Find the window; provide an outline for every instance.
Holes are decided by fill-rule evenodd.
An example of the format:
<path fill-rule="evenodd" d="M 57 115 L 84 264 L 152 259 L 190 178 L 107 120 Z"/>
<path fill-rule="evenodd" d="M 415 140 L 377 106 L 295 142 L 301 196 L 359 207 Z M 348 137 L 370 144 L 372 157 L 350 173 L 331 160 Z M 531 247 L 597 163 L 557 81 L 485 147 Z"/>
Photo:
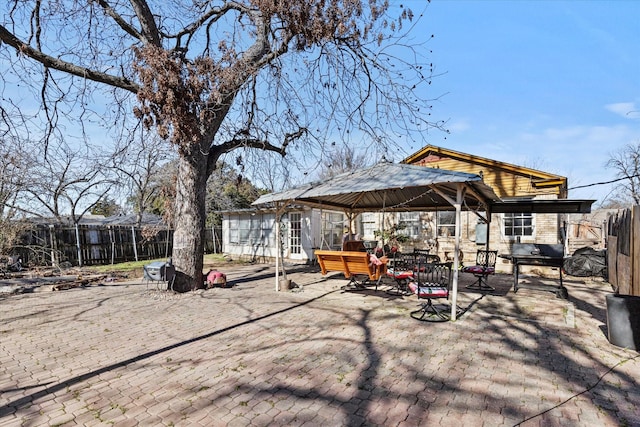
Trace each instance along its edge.
<path fill-rule="evenodd" d="M 398 233 L 409 237 L 413 239 L 417 239 L 420 234 L 420 221 L 419 212 L 400 212 L 399 217 L 399 228 Z"/>
<path fill-rule="evenodd" d="M 238 225 L 239 221 L 237 216 L 230 216 L 229 221 L 229 242 L 232 244 L 238 244 L 239 242 L 239 235 L 238 233 L 239 229 Z"/>
<path fill-rule="evenodd" d="M 456 211 L 438 211 L 437 214 L 437 235 L 440 237 L 455 236 L 455 219 Z"/>
<path fill-rule="evenodd" d="M 290 250 L 292 254 L 301 254 L 301 242 L 302 230 L 301 213 L 297 212 L 293 212 L 289 214 L 290 232 Z"/>
<path fill-rule="evenodd" d="M 527 236 L 533 236 L 533 215 L 530 213 L 504 213 L 504 235 L 508 237 Z"/>
<path fill-rule="evenodd" d="M 322 249 L 334 249 L 341 250 L 342 246 L 342 238 L 345 222 L 344 215 L 340 213 L 324 212 L 322 214 L 322 241 L 320 247 Z"/>
<path fill-rule="evenodd" d="M 276 247 L 275 230 L 275 215 L 271 214 L 266 214 L 262 216 L 261 224 L 262 232 L 262 242 L 264 246 L 271 247 Z"/>
<path fill-rule="evenodd" d="M 371 239 L 375 239 L 376 223 L 376 214 L 374 213 L 366 212 L 361 214 L 362 233 L 361 234 L 362 238 Z"/>
<path fill-rule="evenodd" d="M 274 224 L 274 217 L 270 215 L 231 215 L 229 218 L 229 243 L 237 245 L 267 245 L 274 246 L 275 242 L 273 230 Z"/>
<path fill-rule="evenodd" d="M 244 217 L 240 216 L 238 223 L 239 243 L 244 245 L 245 244 L 255 244 L 259 242 L 261 235 L 260 224 L 260 220 L 252 216 L 250 217 Z"/>

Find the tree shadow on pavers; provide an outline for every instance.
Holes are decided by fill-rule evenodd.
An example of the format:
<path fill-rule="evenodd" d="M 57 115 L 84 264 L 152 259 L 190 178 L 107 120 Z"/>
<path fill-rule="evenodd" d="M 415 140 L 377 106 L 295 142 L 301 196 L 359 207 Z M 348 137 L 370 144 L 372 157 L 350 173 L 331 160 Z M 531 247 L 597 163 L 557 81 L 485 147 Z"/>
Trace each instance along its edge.
<path fill-rule="evenodd" d="M 493 331 L 497 337 L 497 341 L 489 345 L 506 345 L 508 349 L 516 354 L 522 355 L 534 365 L 541 368 L 550 374 L 557 375 L 570 384 L 569 389 L 578 390 L 571 398 L 556 405 L 549 405 L 549 412 L 562 413 L 561 406 L 582 393 L 589 394 L 593 403 L 594 413 L 603 411 L 623 425 L 629 425 L 624 413 L 629 414 L 628 406 L 634 406 L 625 399 L 626 393 L 637 388 L 640 384 L 637 378 L 617 371 L 613 367 L 630 359 L 629 354 L 612 349 L 606 342 L 596 344 L 580 338 L 587 331 L 581 330 L 573 333 L 571 328 L 566 328 L 566 324 L 554 324 L 530 318 L 529 313 L 517 304 L 512 305 L 513 310 L 504 317 L 502 311 L 506 306 L 524 296 L 523 289 L 516 293 L 508 292 L 503 295 L 486 293 L 493 296 L 482 302 L 485 315 L 490 316 L 481 321 L 490 325 L 482 332 Z M 551 287 L 532 292 L 525 298 L 530 298 L 533 306 L 542 303 L 551 307 L 560 304 L 571 304 L 577 310 L 587 313 L 599 322 L 605 322 L 606 314 L 604 307 L 606 288 L 599 298 L 594 298 L 594 292 L 601 292 L 601 289 L 594 289 L 587 283 L 576 283 L 572 279 L 564 277 L 564 284 L 569 288 L 569 300 L 557 298 L 553 288 L 558 285 L 558 279 L 537 279 Z M 514 325 L 524 338 L 519 341 L 506 338 L 514 331 Z M 515 415 L 526 415 L 530 409 L 519 410 L 514 408 L 509 411 Z M 611 354 L 618 363 L 610 364 L 606 356 Z M 528 417 L 551 416 L 545 413 L 538 413 Z M 606 335 L 605 328 L 599 325 L 598 330 Z M 546 355 L 541 363 L 537 353 Z M 526 341 L 535 343 L 533 347 L 525 345 Z M 555 425 L 551 422 L 545 419 L 545 425 Z M 625 386 L 616 387 L 616 382 Z M 636 416 L 633 422 L 640 423 Z M 496 357 L 489 353 L 487 357 Z M 493 327 L 500 324 L 504 327 Z M 606 375 L 610 380 L 602 378 Z M 586 362 L 581 364 L 577 360 Z M 583 373 L 589 371 L 588 376 Z"/>
<path fill-rule="evenodd" d="M 600 343 L 601 350 L 594 349 L 599 345 L 580 338 L 586 332 L 581 330 L 576 334 L 572 333 L 572 328 L 566 328 L 565 324 L 554 324 L 530 318 L 529 313 L 517 304 L 524 295 L 521 291 L 500 296 L 488 294 L 492 296 L 483 302 L 484 319 L 473 319 L 483 324 L 482 333 L 477 338 L 494 335 L 496 340 L 486 345 L 490 347 L 506 347 L 508 351 L 522 356 L 533 365 L 561 378 L 569 384 L 568 389 L 580 391 L 558 405 L 549 405 L 549 412 L 555 411 L 556 415 L 564 411 L 560 407 L 582 393 L 589 393 L 593 402 L 594 413 L 603 411 L 623 425 L 628 421 L 620 412 L 629 414 L 630 403 L 625 400 L 626 393 L 638 387 L 639 383 L 637 379 L 611 368 L 606 357 L 598 357 L 609 355 L 611 348 L 607 343 Z M 596 319 L 602 320 L 604 296 L 598 304 L 593 304 L 593 298 L 582 299 L 583 295 L 578 288 L 570 286 L 570 301 L 556 298 L 553 292 L 533 292 L 526 296 L 534 306 L 540 302 L 554 307 L 555 302 L 574 305 L 579 309 L 589 313 Z M 524 419 L 551 416 L 545 412 L 526 416 L 531 409 L 520 407 L 506 410 L 516 417 L 520 417 Z M 613 356 L 618 360 L 617 366 L 630 358 L 628 354 L 619 352 Z M 523 338 L 519 340 L 508 338 L 514 334 L 515 329 Z M 491 358 L 497 357 L 487 349 L 484 357 Z M 610 402 L 604 402 L 604 396 L 616 395 L 617 399 L 607 398 Z M 504 308 L 509 304 L 512 311 L 504 314 Z M 550 421 L 545 419 L 545 425 L 554 425 L 552 417 Z M 604 375 L 608 375 L 612 380 L 602 382 Z M 616 381 L 625 387 L 616 387 Z M 591 295 L 592 289 L 583 290 Z M 538 354 L 544 354 L 542 361 Z M 575 360 L 585 361 L 584 365 Z M 633 422 L 640 422 L 636 417 Z M 534 342 L 533 346 L 525 344 Z M 539 401 L 537 405 L 545 402 Z"/>
<path fill-rule="evenodd" d="M 574 303 L 577 309 L 591 316 L 604 324 L 606 323 L 606 295 L 613 293 L 613 289 L 611 285 L 605 282 L 601 282 L 588 279 L 580 279 L 571 277 L 571 279 L 565 281 L 568 288 L 571 299 Z"/>
<path fill-rule="evenodd" d="M 379 393 L 378 384 L 380 380 L 380 366 L 382 359 L 382 354 L 375 344 L 369 321 L 372 311 L 359 309 L 352 315 L 337 310 L 332 319 L 345 316 L 355 321 L 354 325 L 360 333 L 357 341 L 344 337 L 333 337 L 329 335 L 322 337 L 322 341 L 345 342 L 337 353 L 318 353 L 308 356 L 312 358 L 333 357 L 338 362 L 344 357 L 339 365 L 353 367 L 357 372 L 349 373 L 340 368 L 330 371 L 334 374 L 348 376 L 356 381 L 355 385 L 347 383 L 348 379 L 335 379 L 338 383 L 345 381 L 344 388 L 354 391 L 348 396 L 341 396 L 340 390 L 332 391 L 331 387 L 311 381 L 309 386 L 296 385 L 294 381 L 290 382 L 279 380 L 268 386 L 262 386 L 270 382 L 267 378 L 256 385 L 242 382 L 235 385 L 234 393 L 247 395 L 261 401 L 275 400 L 292 397 L 298 400 L 319 402 L 333 409 L 325 420 L 317 411 L 287 413 L 285 408 L 277 419 L 270 420 L 275 425 L 295 425 L 310 421 L 317 425 L 334 425 L 339 422 L 334 413 L 340 413 L 344 422 L 340 421 L 340 425 L 349 426 L 376 425 L 384 425 L 384 418 L 377 422 L 368 418 L 374 403 L 370 396 Z M 362 351 L 351 355 L 344 346 L 348 342 L 361 347 Z M 314 360 L 309 360 L 307 364 L 303 365 L 303 369 L 315 369 Z M 289 369 L 296 370 L 294 378 L 299 374 L 300 365 Z M 308 340 L 300 340 L 298 344 L 304 344 Z M 212 403 L 217 403 L 217 398 L 211 398 Z M 287 370 L 286 361 L 281 370 Z M 219 396 L 218 399 L 226 399 L 228 396 Z"/>
<path fill-rule="evenodd" d="M 78 308 L 78 303 L 73 298 L 71 293 L 68 299 L 62 302 L 58 301 L 50 304 L 48 295 L 43 292 L 38 294 L 31 294 L 31 301 L 37 300 L 38 304 L 30 304 L 29 309 L 46 304 L 46 308 L 33 311 L 28 311 L 22 310 L 19 315 L 8 317 L 3 317 L 2 322 L 7 325 L 24 320 L 29 320 L 29 328 L 33 328 L 52 323 L 67 321 L 78 321 L 80 316 L 85 313 L 102 306 L 105 302 L 117 298 L 121 298 L 121 296 L 105 297 L 95 302 L 90 303 L 91 307 L 76 313 L 67 317 L 63 317 L 60 313 L 64 312 L 68 308 L 73 307 L 74 309 Z M 72 292 L 86 292 L 87 288 L 77 288 Z M 18 298 L 21 296 L 17 295 L 13 298 Z"/>
<path fill-rule="evenodd" d="M 385 425 L 372 415 L 374 399 L 396 400 L 410 408 L 406 415 L 418 419 L 445 410 L 453 414 L 473 414 L 479 421 L 486 412 L 496 411 L 504 415 L 506 422 L 497 423 L 518 425 L 525 420 L 544 421 L 544 425 L 554 426 L 561 424 L 564 405 L 580 394 L 580 401 L 570 403 L 584 412 L 587 398 L 594 402 L 590 406 L 601 415 L 620 418 L 625 414 L 625 395 L 633 395 L 639 386 L 637 378 L 614 371 L 609 372 L 611 358 L 598 359 L 597 355 L 604 352 L 600 345 L 557 326 L 500 317 L 468 318 L 463 322 L 424 325 L 407 317 L 400 319 L 401 325 L 390 326 L 386 334 L 372 335 L 370 322 L 373 315 L 391 320 L 399 316 L 354 308 L 350 311 L 322 303 L 315 308 L 335 313 L 330 320 L 336 324 L 345 320 L 344 316 L 352 318 L 361 332 L 355 339 L 362 350 L 352 355 L 343 354 L 357 370 L 352 379 L 357 388 L 350 397 L 318 386 L 302 386 L 286 382 L 263 386 L 261 382 L 243 381 L 233 385 L 249 392 L 256 390 L 309 399 L 320 399 L 330 405 L 338 405 L 351 425 Z M 273 316 L 290 312 L 338 291 L 332 291 L 315 298 L 251 319 L 133 357 L 50 386 L 43 390 L 12 401 L 0 409 L 0 417 L 30 404 L 35 400 L 116 369 L 147 360 L 154 356 L 249 325 L 259 325 L 276 329 L 282 325 L 299 323 L 298 313 L 283 318 L 277 327 L 272 327 Z M 384 363 L 380 340 L 388 339 L 386 335 L 400 335 L 405 338 L 387 342 L 385 349 L 394 352 L 393 363 L 419 380 L 412 390 L 403 384 L 394 387 L 385 381 L 388 376 L 390 382 L 395 376 Z M 539 390 L 528 379 L 538 376 L 544 377 L 542 387 L 564 390 L 566 394 L 554 395 L 549 399 L 544 388 Z M 348 338 L 332 333 L 337 336 L 336 350 Z M 245 353 L 257 350 L 239 342 L 239 346 Z M 215 357 L 230 358 L 228 350 L 222 349 Z M 274 347 L 287 342 L 283 335 L 278 343 L 265 342 Z M 316 354 L 331 353 L 326 347 L 319 347 Z M 479 376 L 476 383 L 469 382 L 468 377 Z M 485 296 L 483 302 L 501 299 Z M 317 320 L 308 313 L 306 321 Z M 626 360 L 620 351 L 619 361 Z"/>
<path fill-rule="evenodd" d="M 559 379 L 549 379 L 538 383 L 542 391 L 534 391 L 523 402 L 528 400 L 527 405 L 522 405 L 519 399 L 515 399 L 505 410 L 513 419 L 522 418 L 514 425 L 519 425 L 525 421 L 538 418 L 546 425 L 557 425 L 552 421 L 563 412 L 562 406 L 580 396 L 581 413 L 604 414 L 622 425 L 626 425 L 625 418 L 629 411 L 629 403 L 626 397 L 640 386 L 637 377 L 616 371 L 614 367 L 630 359 L 627 355 L 621 354 L 615 357 L 619 361 L 612 366 L 606 363 L 608 357 L 601 358 L 597 357 L 608 348 L 605 343 L 602 349 L 588 337 L 581 339 L 579 335 L 571 333 L 570 329 L 544 323 L 515 321 L 505 318 L 488 318 L 483 323 L 483 335 L 478 335 L 477 339 L 492 338 L 484 344 L 476 347 L 477 354 L 488 359 L 502 357 L 499 352 L 508 352 L 514 356 L 511 361 L 505 361 L 505 367 L 516 366 L 514 381 L 517 389 L 522 390 L 535 388 L 535 383 L 531 383 L 527 376 L 542 377 L 554 376 Z M 550 400 L 544 401 L 544 387 L 558 390 L 558 380 L 566 383 L 564 393 L 566 398 L 555 397 Z M 503 381 L 510 383 L 509 376 L 502 376 Z M 543 370 L 545 374 L 537 374 L 536 370 Z M 516 371 L 519 365 L 522 372 Z M 556 385 L 548 384 L 549 380 Z"/>
<path fill-rule="evenodd" d="M 487 283 L 494 290 L 480 290 L 467 287 L 472 284 L 478 279 L 470 273 L 459 272 L 458 290 L 459 292 L 479 294 L 483 294 L 503 296 L 507 295 L 511 290 L 513 286 L 513 277 L 514 276 L 500 273 L 488 276 Z"/>
<path fill-rule="evenodd" d="M 58 392 L 62 391 L 83 382 L 109 372 L 150 358 L 166 352 L 180 348 L 199 341 L 205 340 L 243 326 L 251 324 L 303 307 L 336 291 L 329 291 L 322 295 L 300 302 L 288 306 L 282 309 L 268 313 L 259 317 L 253 318 L 186 340 L 185 340 L 150 351 L 141 354 L 91 371 L 46 387 L 41 390 L 7 402 L 0 407 L 0 418 L 10 415 L 23 408 L 30 406 L 34 400 L 53 395 Z"/>
<path fill-rule="evenodd" d="M 404 294 L 400 293 L 392 293 L 388 292 L 390 287 L 384 286 L 378 286 L 377 290 L 375 289 L 375 285 L 369 285 L 363 288 L 359 288 L 345 287 L 340 289 L 341 293 L 351 294 L 356 295 L 360 295 L 364 297 L 369 297 L 382 299 L 388 301 L 401 300 L 405 300 L 412 297 L 416 297 L 412 294 L 408 293 Z"/>

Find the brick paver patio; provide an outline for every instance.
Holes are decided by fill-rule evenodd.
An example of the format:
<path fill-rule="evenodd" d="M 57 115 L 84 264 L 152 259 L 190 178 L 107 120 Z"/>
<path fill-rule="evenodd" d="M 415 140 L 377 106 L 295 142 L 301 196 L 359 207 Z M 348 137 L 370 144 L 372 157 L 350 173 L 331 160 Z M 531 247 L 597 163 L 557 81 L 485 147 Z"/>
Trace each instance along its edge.
<path fill-rule="evenodd" d="M 227 426 L 640 426 L 640 358 L 637 352 L 616 347 L 607 341 L 605 296 L 612 288 L 602 281 L 567 278 L 570 300 L 556 299 L 552 293 L 523 289 L 514 294 L 510 289 L 512 277 L 499 275 L 489 280 L 498 288 L 492 296 L 464 290 L 466 277 L 461 274 L 459 305 L 469 310 L 454 323 L 425 323 L 410 319 L 409 312 L 418 306 L 414 297 L 394 297 L 383 291 L 344 292 L 340 288 L 346 281 L 339 275 L 322 276 L 316 271 L 298 271 L 289 276 L 304 289 L 294 292 L 275 292 L 272 266 L 262 264 L 227 268 L 226 272 L 234 287 L 176 295 L 154 289 L 141 282 L 109 283 L 55 292 L 45 284 L 31 293 L 0 297 L 0 426 L 144 425 Z"/>

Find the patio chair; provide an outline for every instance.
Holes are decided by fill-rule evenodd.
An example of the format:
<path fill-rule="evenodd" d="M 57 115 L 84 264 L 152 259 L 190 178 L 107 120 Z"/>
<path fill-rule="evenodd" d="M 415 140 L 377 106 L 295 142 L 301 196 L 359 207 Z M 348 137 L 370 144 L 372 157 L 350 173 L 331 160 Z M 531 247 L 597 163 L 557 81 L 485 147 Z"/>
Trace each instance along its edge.
<path fill-rule="evenodd" d="M 414 279 L 409 281 L 408 286 L 410 291 L 417 296 L 417 300 L 426 300 L 426 302 L 422 303 L 420 308 L 410 313 L 411 317 L 420 321 L 441 322 L 446 321 L 450 319 L 450 306 L 448 303 L 442 304 L 443 303 L 434 304 L 433 300 L 440 299 L 448 300 L 452 277 L 451 273 L 452 263 L 448 262 L 443 263 L 439 263 L 419 264 L 417 269 L 414 275 Z"/>
<path fill-rule="evenodd" d="M 387 267 L 386 275 L 394 280 L 394 286 L 386 292 L 393 295 L 404 295 L 408 294 L 407 282 L 414 277 L 415 257 L 413 254 L 403 254 L 399 252 L 394 252 L 393 258 L 391 260 L 391 265 Z"/>
<path fill-rule="evenodd" d="M 415 266 L 420 265 L 424 266 L 428 264 L 438 263 L 441 262 L 441 257 L 436 254 L 429 254 L 430 250 L 414 249 L 413 255 L 415 259 Z"/>
<path fill-rule="evenodd" d="M 478 250 L 476 256 L 476 264 L 462 268 L 463 273 L 469 273 L 475 276 L 476 280 L 471 284 L 465 288 L 485 291 L 495 291 L 494 287 L 488 285 L 488 276 L 495 274 L 495 267 L 497 256 L 497 251 L 489 250 Z"/>
<path fill-rule="evenodd" d="M 414 248 L 413 253 L 416 255 L 428 255 L 430 254 L 430 250 L 426 249 L 420 249 Z"/>
<path fill-rule="evenodd" d="M 343 251 L 356 251 L 365 252 L 367 251 L 363 241 L 361 240 L 348 240 L 344 242 L 343 247 Z"/>

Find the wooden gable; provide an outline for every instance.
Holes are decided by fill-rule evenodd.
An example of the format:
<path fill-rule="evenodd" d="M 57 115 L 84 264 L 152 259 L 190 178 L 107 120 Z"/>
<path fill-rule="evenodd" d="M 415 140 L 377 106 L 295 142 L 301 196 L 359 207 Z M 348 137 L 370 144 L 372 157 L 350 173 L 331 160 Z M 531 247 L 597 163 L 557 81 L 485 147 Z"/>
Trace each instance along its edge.
<path fill-rule="evenodd" d="M 537 170 L 498 161 L 455 151 L 432 145 L 428 145 L 405 159 L 401 163 L 419 165 L 434 168 L 477 174 L 482 176 L 486 184 L 492 187 L 495 193 L 501 198 L 547 196 L 555 196 L 561 199 L 567 198 L 567 178 Z"/>

